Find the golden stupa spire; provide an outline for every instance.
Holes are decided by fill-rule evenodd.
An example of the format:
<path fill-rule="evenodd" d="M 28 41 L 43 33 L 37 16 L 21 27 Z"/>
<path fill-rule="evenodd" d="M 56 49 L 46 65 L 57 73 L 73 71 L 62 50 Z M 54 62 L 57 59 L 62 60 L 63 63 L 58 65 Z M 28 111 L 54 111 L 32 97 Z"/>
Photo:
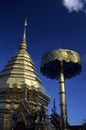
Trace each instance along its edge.
<path fill-rule="evenodd" d="M 25 17 L 24 28 L 24 32 L 22 41 L 20 47 L 20 49 L 27 49 L 26 38 L 26 33 L 27 23 L 27 19 Z"/>
<path fill-rule="evenodd" d="M 24 29 L 24 34 L 23 38 L 26 42 L 26 33 L 27 23 L 27 19 L 25 17 Z"/>

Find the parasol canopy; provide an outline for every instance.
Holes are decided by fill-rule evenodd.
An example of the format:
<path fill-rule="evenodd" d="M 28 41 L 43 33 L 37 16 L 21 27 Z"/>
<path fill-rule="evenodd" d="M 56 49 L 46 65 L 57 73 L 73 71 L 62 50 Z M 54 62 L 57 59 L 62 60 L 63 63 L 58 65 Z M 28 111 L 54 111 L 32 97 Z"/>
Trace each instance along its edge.
<path fill-rule="evenodd" d="M 58 80 L 60 72 L 61 64 L 62 61 L 63 63 L 63 68 L 64 74 L 64 78 L 67 79 L 72 77 L 75 76 L 81 72 L 81 60 L 79 54 L 74 51 L 66 49 L 58 49 L 51 51 L 47 53 L 43 56 L 41 60 L 41 64 L 40 69 L 43 75 L 47 76 L 47 77 L 52 79 L 56 79 Z"/>

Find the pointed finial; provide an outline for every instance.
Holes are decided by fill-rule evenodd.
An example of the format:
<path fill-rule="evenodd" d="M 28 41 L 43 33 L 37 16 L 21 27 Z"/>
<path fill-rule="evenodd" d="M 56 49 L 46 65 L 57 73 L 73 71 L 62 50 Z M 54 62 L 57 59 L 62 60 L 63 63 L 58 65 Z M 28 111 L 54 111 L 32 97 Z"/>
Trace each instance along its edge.
<path fill-rule="evenodd" d="M 24 32 L 22 42 L 20 46 L 20 49 L 26 49 L 27 51 L 26 39 L 26 31 L 27 23 L 27 19 L 25 17 L 24 28 Z"/>
<path fill-rule="evenodd" d="M 26 31 L 27 23 L 27 19 L 25 17 L 24 28 L 24 37 L 23 37 L 26 42 Z"/>
<path fill-rule="evenodd" d="M 25 21 L 24 26 L 27 27 L 27 18 L 25 18 Z"/>
<path fill-rule="evenodd" d="M 53 104 L 53 110 L 52 108 L 53 113 L 56 113 L 56 107 L 55 98 Z"/>

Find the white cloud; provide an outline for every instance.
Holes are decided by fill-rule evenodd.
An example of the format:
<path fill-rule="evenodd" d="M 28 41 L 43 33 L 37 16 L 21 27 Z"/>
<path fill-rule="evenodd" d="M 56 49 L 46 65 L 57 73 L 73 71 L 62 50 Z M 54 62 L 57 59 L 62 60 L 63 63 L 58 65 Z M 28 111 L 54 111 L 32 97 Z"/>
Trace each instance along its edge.
<path fill-rule="evenodd" d="M 86 13 L 86 0 L 63 0 L 63 5 L 67 8 L 69 12 L 75 11 L 76 12 L 82 11 Z"/>

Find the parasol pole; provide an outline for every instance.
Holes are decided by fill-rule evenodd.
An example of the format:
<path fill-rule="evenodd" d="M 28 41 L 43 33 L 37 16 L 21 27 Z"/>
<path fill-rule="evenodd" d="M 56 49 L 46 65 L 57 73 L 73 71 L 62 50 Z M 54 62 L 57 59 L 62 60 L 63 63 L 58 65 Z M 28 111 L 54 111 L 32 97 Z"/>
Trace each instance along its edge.
<path fill-rule="evenodd" d="M 65 88 L 64 75 L 64 70 L 63 61 L 60 61 L 60 68 L 59 79 L 60 93 L 59 92 L 60 96 L 60 105 L 61 119 L 61 125 L 62 129 L 61 127 L 62 130 L 67 130 L 67 111 L 66 98 L 66 92 Z"/>

